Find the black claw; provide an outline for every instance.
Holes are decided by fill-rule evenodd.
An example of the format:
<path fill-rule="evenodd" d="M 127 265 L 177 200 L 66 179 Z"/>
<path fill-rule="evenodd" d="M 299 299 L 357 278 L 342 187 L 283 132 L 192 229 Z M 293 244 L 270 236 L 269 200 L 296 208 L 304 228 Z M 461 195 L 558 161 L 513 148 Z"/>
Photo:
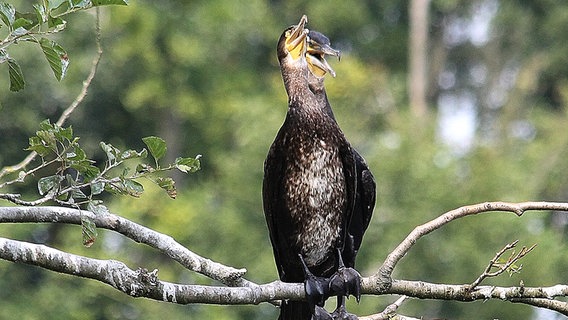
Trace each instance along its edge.
<path fill-rule="evenodd" d="M 361 276 L 355 269 L 351 268 L 346 268 L 345 266 L 340 252 L 338 250 L 338 268 L 335 274 L 332 275 L 329 281 L 330 292 L 332 295 L 343 296 L 347 296 L 351 295 L 355 296 L 358 303 L 360 301 L 361 293 Z"/>
<path fill-rule="evenodd" d="M 328 278 L 318 277 L 312 274 L 309 270 L 302 256 L 300 254 L 300 260 L 303 266 L 304 270 L 305 277 L 304 286 L 307 299 L 308 303 L 310 306 L 311 310 L 317 309 L 316 306 L 323 307 L 325 301 L 329 296 L 329 290 L 330 286 Z M 322 320 L 327 318 L 321 318 Z M 314 314 L 315 317 L 315 311 Z"/>
<path fill-rule="evenodd" d="M 321 306 L 315 306 L 315 308 L 311 318 L 311 320 L 331 320 L 335 319 L 326 309 Z"/>

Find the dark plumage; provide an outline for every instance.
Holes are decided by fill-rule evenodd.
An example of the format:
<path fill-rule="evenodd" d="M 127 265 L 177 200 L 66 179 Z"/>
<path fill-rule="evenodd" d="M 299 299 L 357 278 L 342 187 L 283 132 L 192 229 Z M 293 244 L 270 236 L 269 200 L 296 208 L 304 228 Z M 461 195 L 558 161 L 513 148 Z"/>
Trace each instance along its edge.
<path fill-rule="evenodd" d="M 264 165 L 263 198 L 264 209 L 280 279 L 286 282 L 305 282 L 308 301 L 283 301 L 279 319 L 326 319 L 331 316 L 321 307 L 330 294 L 341 296 L 354 291 L 358 299 L 359 275 L 353 269 L 343 268 L 343 262 L 339 258 L 343 257 L 347 267 L 352 267 L 364 232 L 367 226 L 374 202 L 374 180 L 372 201 L 368 201 L 357 187 L 362 181 L 366 167 L 356 165 L 365 161 L 352 149 L 335 120 L 326 96 L 322 78 L 320 89 L 318 79 L 312 74 L 313 66 L 308 66 L 306 55 L 309 48 L 304 16 L 298 25 L 286 29 L 280 38 L 277 49 L 283 80 L 288 96 L 288 110 L 286 118 L 269 151 Z M 330 282 L 337 284 L 345 277 L 348 282 L 339 285 L 335 292 L 330 292 Z"/>

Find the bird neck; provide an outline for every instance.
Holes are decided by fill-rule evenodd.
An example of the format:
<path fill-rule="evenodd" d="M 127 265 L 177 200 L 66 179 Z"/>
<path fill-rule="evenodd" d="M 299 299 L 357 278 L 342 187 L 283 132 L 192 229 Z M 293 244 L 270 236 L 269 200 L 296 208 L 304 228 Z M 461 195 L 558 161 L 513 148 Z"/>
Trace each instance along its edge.
<path fill-rule="evenodd" d="M 334 115 L 325 90 L 324 82 L 325 78 L 323 77 L 318 77 L 312 74 L 308 77 L 310 91 L 312 91 L 317 101 L 317 105 L 329 116 L 335 121 L 335 117 Z"/>
<path fill-rule="evenodd" d="M 306 67 L 298 66 L 297 67 L 289 66 L 285 68 L 281 68 L 284 84 L 289 100 L 289 108 L 299 108 L 306 109 L 317 108 L 318 104 L 316 95 L 310 90 L 308 80 L 308 71 Z"/>

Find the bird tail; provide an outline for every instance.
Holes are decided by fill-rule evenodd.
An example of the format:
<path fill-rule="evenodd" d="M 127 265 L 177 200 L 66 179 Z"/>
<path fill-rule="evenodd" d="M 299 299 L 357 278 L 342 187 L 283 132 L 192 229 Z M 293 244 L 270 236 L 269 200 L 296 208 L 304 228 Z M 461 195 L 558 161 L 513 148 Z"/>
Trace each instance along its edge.
<path fill-rule="evenodd" d="M 278 320 L 310 320 L 312 315 L 309 306 L 307 302 L 297 301 L 283 301 L 281 308 L 280 315 Z"/>

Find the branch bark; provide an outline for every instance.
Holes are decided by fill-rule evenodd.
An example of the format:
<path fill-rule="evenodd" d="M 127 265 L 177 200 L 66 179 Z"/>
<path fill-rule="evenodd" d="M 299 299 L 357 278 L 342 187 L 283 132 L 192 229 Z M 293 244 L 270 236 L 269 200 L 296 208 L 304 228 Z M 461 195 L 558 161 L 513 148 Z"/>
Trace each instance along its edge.
<path fill-rule="evenodd" d="M 53 207 L 0 207 L 0 223 L 15 223 L 36 222 L 81 224 L 81 216 L 88 216 L 98 227 L 116 231 L 137 242 L 146 244 L 164 253 L 188 269 L 222 282 L 231 287 L 176 284 L 158 280 L 157 271 L 149 272 L 142 269 L 134 271 L 121 262 L 112 260 L 101 260 L 74 255 L 45 246 L 7 239 L 0 238 L 0 259 L 31 264 L 62 273 L 98 280 L 134 297 L 142 297 L 181 304 L 192 303 L 225 304 L 255 304 L 285 299 L 300 300 L 305 298 L 303 284 L 285 283 L 278 281 L 266 284 L 256 284 L 243 278 L 246 270 L 228 267 L 195 254 L 170 237 L 140 225 L 114 214 L 96 214 L 71 208 Z M 519 216 L 528 210 L 551 210 L 568 211 L 568 203 L 532 202 L 518 203 L 488 202 L 480 204 L 462 207 L 448 212 L 433 220 L 415 228 L 387 258 L 377 273 L 362 279 L 362 293 L 378 295 L 394 294 L 423 299 L 435 299 L 461 301 L 496 299 L 546 308 L 568 315 L 568 303 L 553 299 L 557 297 L 568 297 L 568 285 L 561 284 L 549 287 L 530 287 L 518 286 L 508 287 L 478 286 L 472 289 L 470 284 L 439 284 L 417 281 L 391 279 L 390 275 L 395 266 L 420 238 L 454 220 L 467 216 L 492 211 L 512 212 Z M 362 319 L 380 319 L 397 308 L 401 302 L 390 309 Z M 406 317 L 395 315 L 402 319 Z"/>
<path fill-rule="evenodd" d="M 97 227 L 115 231 L 139 243 L 143 243 L 160 251 L 190 270 L 195 271 L 229 286 L 247 286 L 253 284 L 241 277 L 246 273 L 246 269 L 238 269 L 226 266 L 197 255 L 177 242 L 171 237 L 148 228 L 112 213 L 97 215 L 89 211 L 60 207 L 1 207 L 0 212 L 0 223 L 27 223 L 31 222 L 75 224 L 80 225 L 82 216 L 88 217 L 95 223 Z"/>
<path fill-rule="evenodd" d="M 156 300 L 181 304 L 197 303 L 218 304 L 255 304 L 284 299 L 303 299 L 303 286 L 299 284 L 284 284 L 279 281 L 267 284 L 247 287 L 232 287 L 189 285 L 178 284 L 162 281 L 157 278 L 157 271 L 149 272 L 144 269 L 132 270 L 120 261 L 94 259 L 68 253 L 50 247 L 13 240 L 0 238 L 0 258 L 11 261 L 35 265 L 50 270 L 66 274 L 79 276 L 100 281 L 109 285 L 122 292 L 134 297 L 144 297 Z"/>

